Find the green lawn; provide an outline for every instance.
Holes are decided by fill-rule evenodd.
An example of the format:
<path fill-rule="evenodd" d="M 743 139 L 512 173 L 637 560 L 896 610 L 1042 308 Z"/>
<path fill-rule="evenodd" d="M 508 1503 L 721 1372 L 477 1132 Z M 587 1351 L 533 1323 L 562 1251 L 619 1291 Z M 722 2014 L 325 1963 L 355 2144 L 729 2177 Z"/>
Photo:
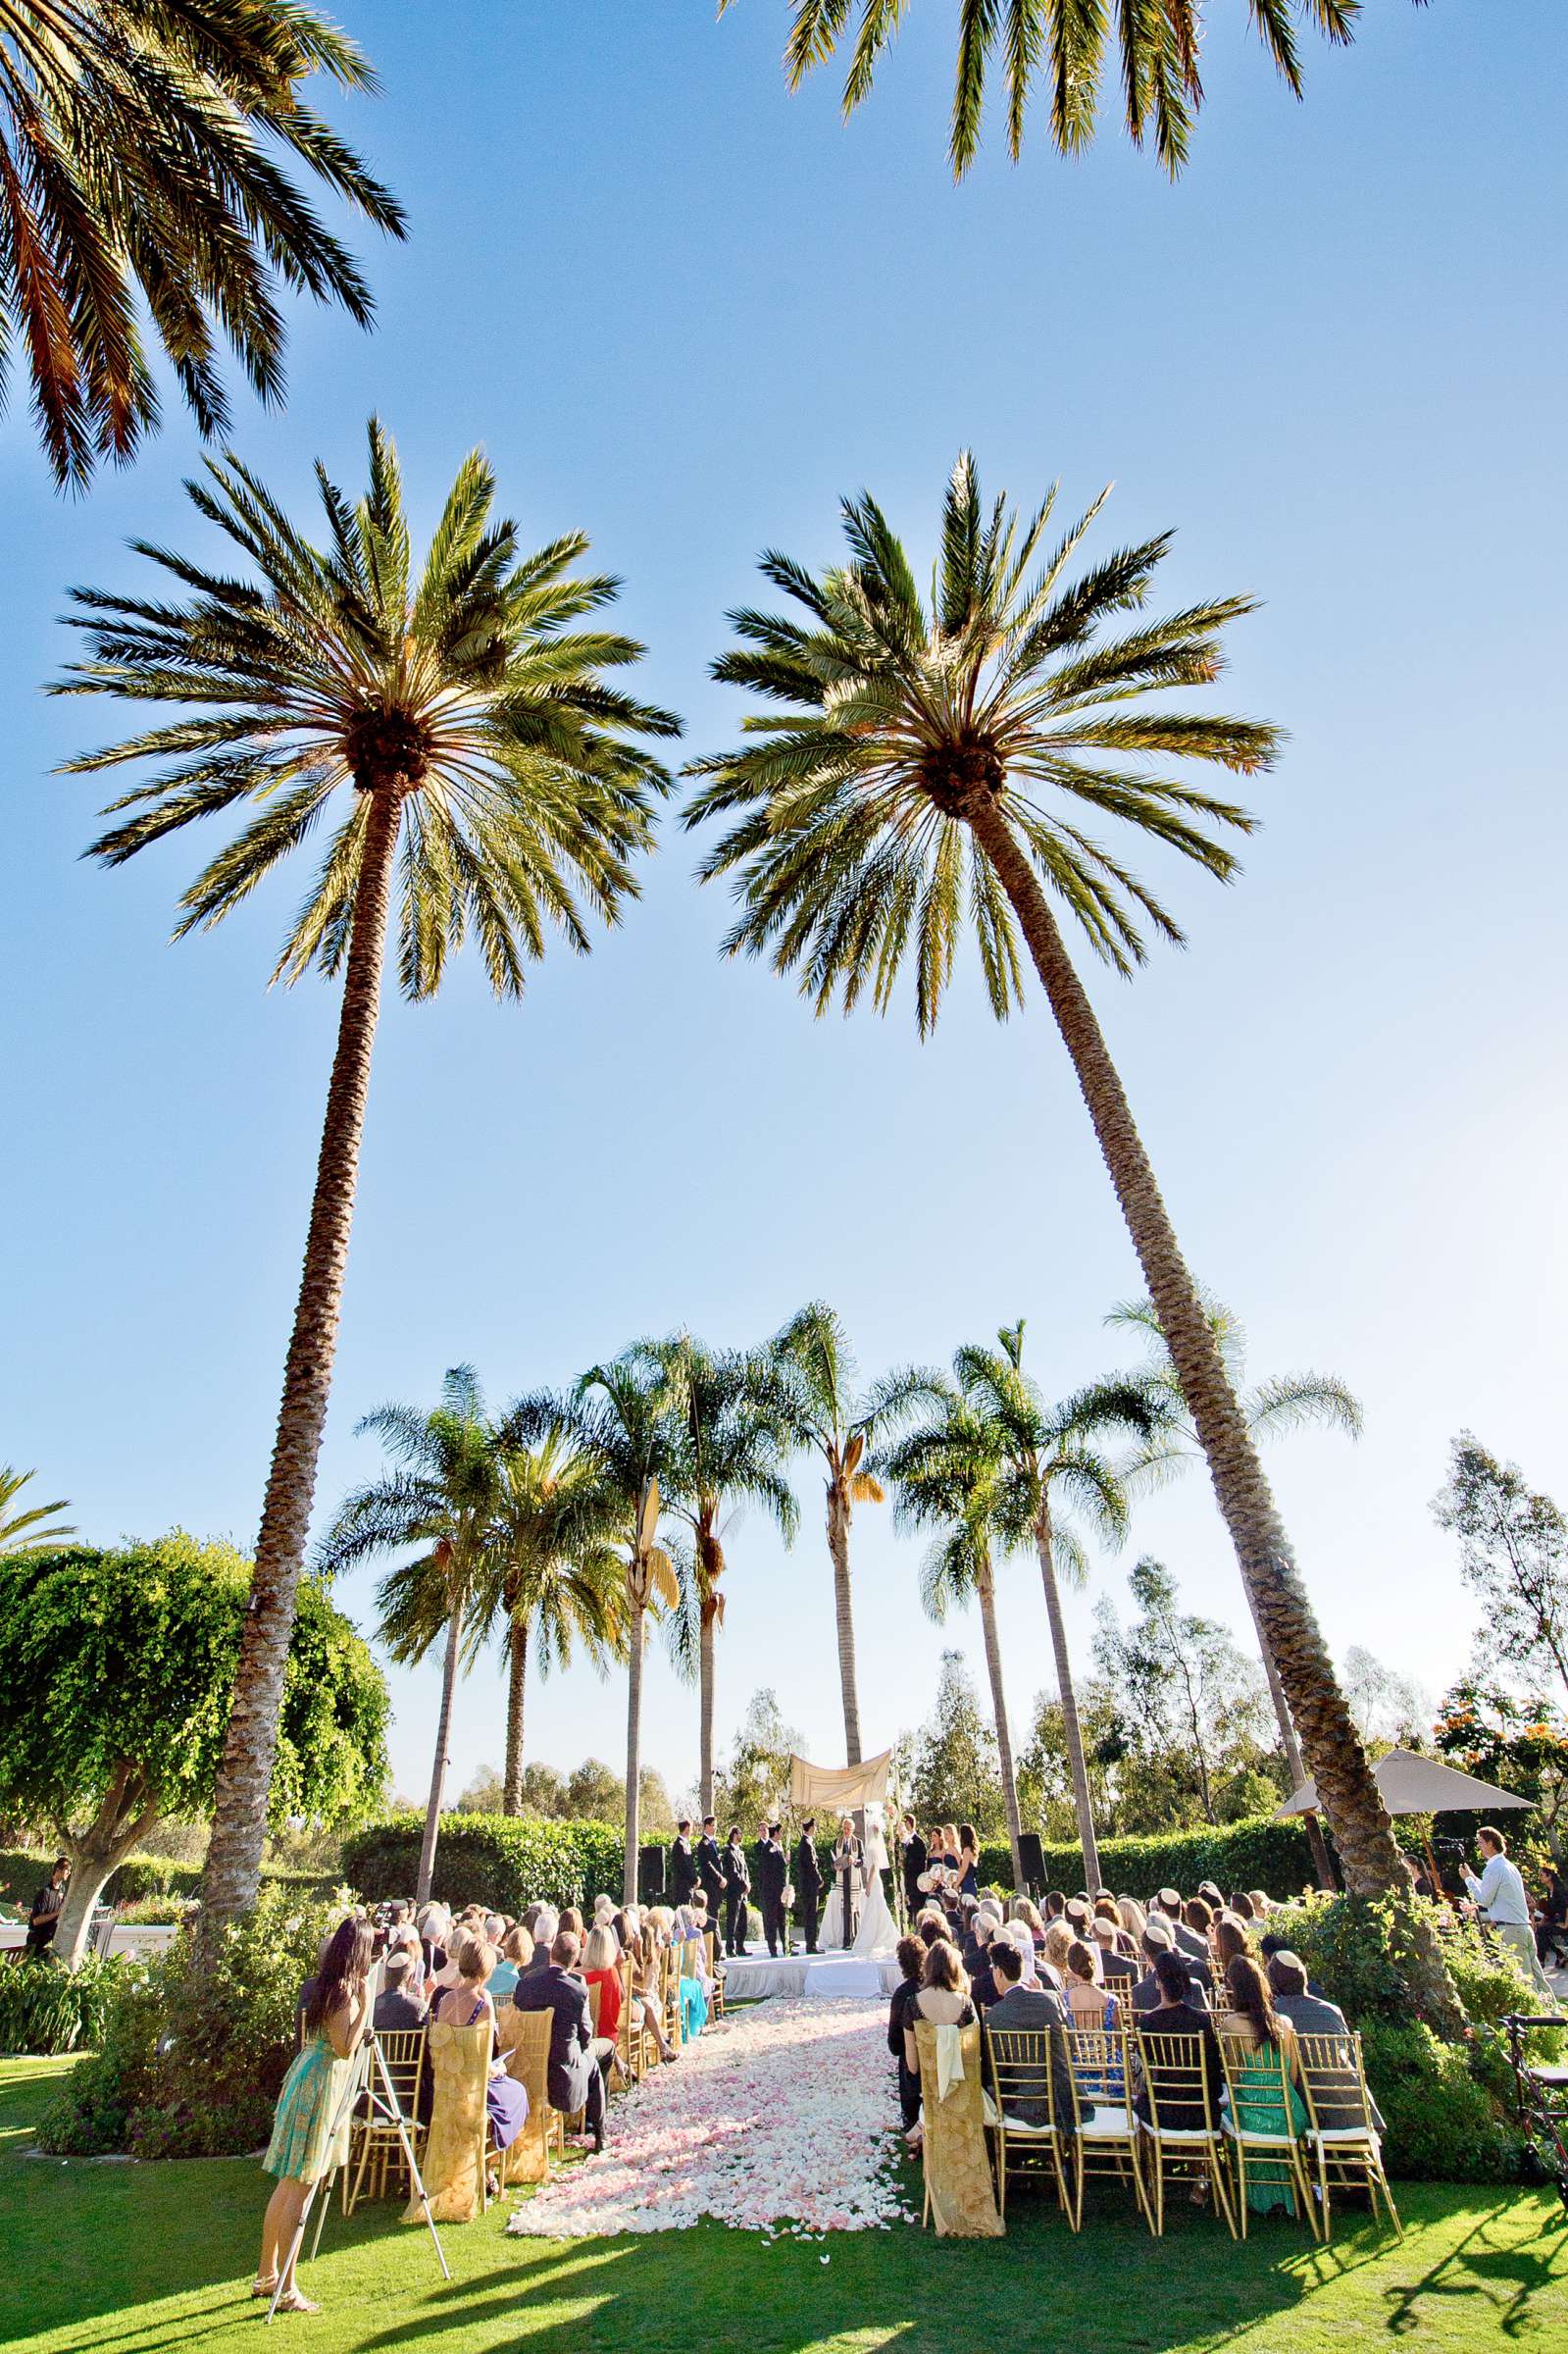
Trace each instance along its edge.
<path fill-rule="evenodd" d="M 364 2207 L 348 2226 L 334 2209 L 308 2284 L 327 2309 L 318 2321 L 278 2319 L 274 2331 L 330 2354 L 393 2354 L 439 2345 L 442 2354 L 580 2354 L 743 2348 L 761 2354 L 895 2347 L 903 2354 L 1030 2354 L 1071 2346 L 1089 2354 L 1170 2354 L 1224 2345 L 1256 2354 L 1331 2354 L 1371 2343 L 1493 2351 L 1501 2340 L 1568 2346 L 1568 2234 L 1554 2196 L 1406 2185 L 1398 2193 L 1408 2231 L 1402 2245 L 1359 2226 L 1314 2252 L 1297 2226 L 1271 2223 L 1242 2249 L 1207 2219 L 1183 2213 L 1159 2244 L 1109 2194 L 1077 2241 L 1044 2203 L 1016 2200 L 1006 2241 L 941 2244 L 913 2230 L 835 2237 L 821 2247 L 761 2240 L 716 2227 L 574 2247 L 502 2237 L 503 2210 L 443 2235 L 455 2279 L 441 2283 L 426 2234 L 397 2226 L 389 2207 Z M 258 2343 L 260 2310 L 245 2298 L 265 2190 L 259 2168 L 241 2160 L 136 2167 L 30 2157 L 30 2125 L 68 2062 L 0 2062 L 0 2343 L 24 2354 L 223 2354 Z"/>

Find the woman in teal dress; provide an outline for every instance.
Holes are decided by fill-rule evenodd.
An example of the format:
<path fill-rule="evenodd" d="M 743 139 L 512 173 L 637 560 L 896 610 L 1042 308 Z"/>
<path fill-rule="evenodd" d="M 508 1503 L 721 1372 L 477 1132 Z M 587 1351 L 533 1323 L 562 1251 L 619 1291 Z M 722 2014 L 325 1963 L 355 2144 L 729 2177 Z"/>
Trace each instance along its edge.
<path fill-rule="evenodd" d="M 1304 2102 L 1292 2077 L 1298 2073 L 1293 2027 L 1275 2013 L 1271 1991 L 1264 1971 L 1249 1955 L 1236 1955 L 1228 1966 L 1225 1981 L 1230 2008 L 1221 2022 L 1226 2034 L 1244 2035 L 1253 2047 L 1254 2057 L 1232 2073 L 1230 2089 L 1236 2124 L 1244 2133 L 1302 2135 L 1309 2122 Z M 1288 2160 L 1261 2159 L 1248 2152 L 1245 2169 L 1247 2205 L 1260 2215 L 1282 2205 L 1290 2216 L 1296 2214 L 1294 2171 Z"/>
<path fill-rule="evenodd" d="M 315 1978 L 309 1982 L 303 2010 L 303 2045 L 283 2080 L 264 2168 L 278 2179 L 264 2217 L 261 2260 L 251 2294 L 270 2299 L 282 2281 L 277 2309 L 313 2314 L 320 2309 L 299 2291 L 294 2276 L 294 2241 L 311 2185 L 346 2158 L 350 2120 L 345 2112 L 335 2137 L 332 2132 L 372 2011 L 368 1983 L 375 1942 L 369 1921 L 352 1916 L 341 1922 L 324 1947 Z"/>

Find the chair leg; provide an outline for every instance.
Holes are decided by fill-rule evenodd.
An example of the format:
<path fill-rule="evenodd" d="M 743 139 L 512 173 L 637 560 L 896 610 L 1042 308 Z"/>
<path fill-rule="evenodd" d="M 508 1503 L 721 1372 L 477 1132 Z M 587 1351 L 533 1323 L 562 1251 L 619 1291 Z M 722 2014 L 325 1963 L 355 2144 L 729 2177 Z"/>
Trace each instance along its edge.
<path fill-rule="evenodd" d="M 1239 2140 L 1235 2146 L 1237 2174 L 1237 2207 L 1239 2224 L 1239 2236 L 1242 2241 L 1246 2240 L 1248 2233 L 1248 2203 L 1245 2155 Z"/>
<path fill-rule="evenodd" d="M 1227 2177 L 1227 2164 L 1224 2149 L 1217 2140 L 1209 2143 L 1210 2178 L 1214 2188 L 1217 2203 L 1234 2240 L 1238 2235 Z"/>

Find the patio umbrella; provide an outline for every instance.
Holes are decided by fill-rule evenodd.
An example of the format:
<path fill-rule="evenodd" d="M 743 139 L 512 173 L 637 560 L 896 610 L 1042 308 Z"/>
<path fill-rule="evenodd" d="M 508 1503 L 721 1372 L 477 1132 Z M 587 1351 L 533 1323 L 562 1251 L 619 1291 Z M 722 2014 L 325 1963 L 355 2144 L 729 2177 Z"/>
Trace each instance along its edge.
<path fill-rule="evenodd" d="M 1520 1795 L 1489 1784 L 1424 1755 L 1393 1748 L 1372 1769 L 1390 1817 L 1457 1811 L 1491 1813 L 1531 1807 L 1535 1803 Z M 1318 1806 L 1315 1782 L 1307 1781 L 1278 1810 L 1280 1818 L 1315 1812 Z M 1426 1850 L 1434 1887 L 1442 1888 L 1441 1877 L 1428 1840 Z"/>

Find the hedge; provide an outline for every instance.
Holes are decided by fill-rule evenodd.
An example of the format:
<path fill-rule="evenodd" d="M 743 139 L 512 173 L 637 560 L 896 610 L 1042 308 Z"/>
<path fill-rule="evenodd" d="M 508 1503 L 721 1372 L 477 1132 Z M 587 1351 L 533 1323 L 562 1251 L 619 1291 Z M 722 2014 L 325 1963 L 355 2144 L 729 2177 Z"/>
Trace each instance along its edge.
<path fill-rule="evenodd" d="M 602 1892 L 619 1896 L 623 1878 L 624 1829 L 607 1823 L 455 1813 L 441 1816 L 432 1894 L 455 1909 L 479 1902 L 515 1916 L 530 1902 L 585 1908 Z M 342 1854 L 342 1877 L 369 1901 L 414 1894 L 424 1824 L 422 1815 L 411 1811 L 385 1818 L 345 1838 Z"/>
<path fill-rule="evenodd" d="M 1306 1834 L 1299 1821 L 1261 1816 L 1223 1826 L 1161 1834 L 1115 1837 L 1099 1840 L 1098 1848 L 1103 1884 L 1143 1901 L 1167 1884 L 1190 1895 L 1204 1878 L 1216 1882 L 1228 1895 L 1238 1889 L 1261 1888 L 1274 1899 L 1290 1899 L 1317 1881 Z M 1046 1888 L 1074 1894 L 1085 1885 L 1083 1851 L 1076 1842 L 1042 1847 Z M 1009 1847 L 1003 1842 L 983 1845 L 980 1862 L 980 1882 L 1011 1889 L 1012 1869 Z"/>

